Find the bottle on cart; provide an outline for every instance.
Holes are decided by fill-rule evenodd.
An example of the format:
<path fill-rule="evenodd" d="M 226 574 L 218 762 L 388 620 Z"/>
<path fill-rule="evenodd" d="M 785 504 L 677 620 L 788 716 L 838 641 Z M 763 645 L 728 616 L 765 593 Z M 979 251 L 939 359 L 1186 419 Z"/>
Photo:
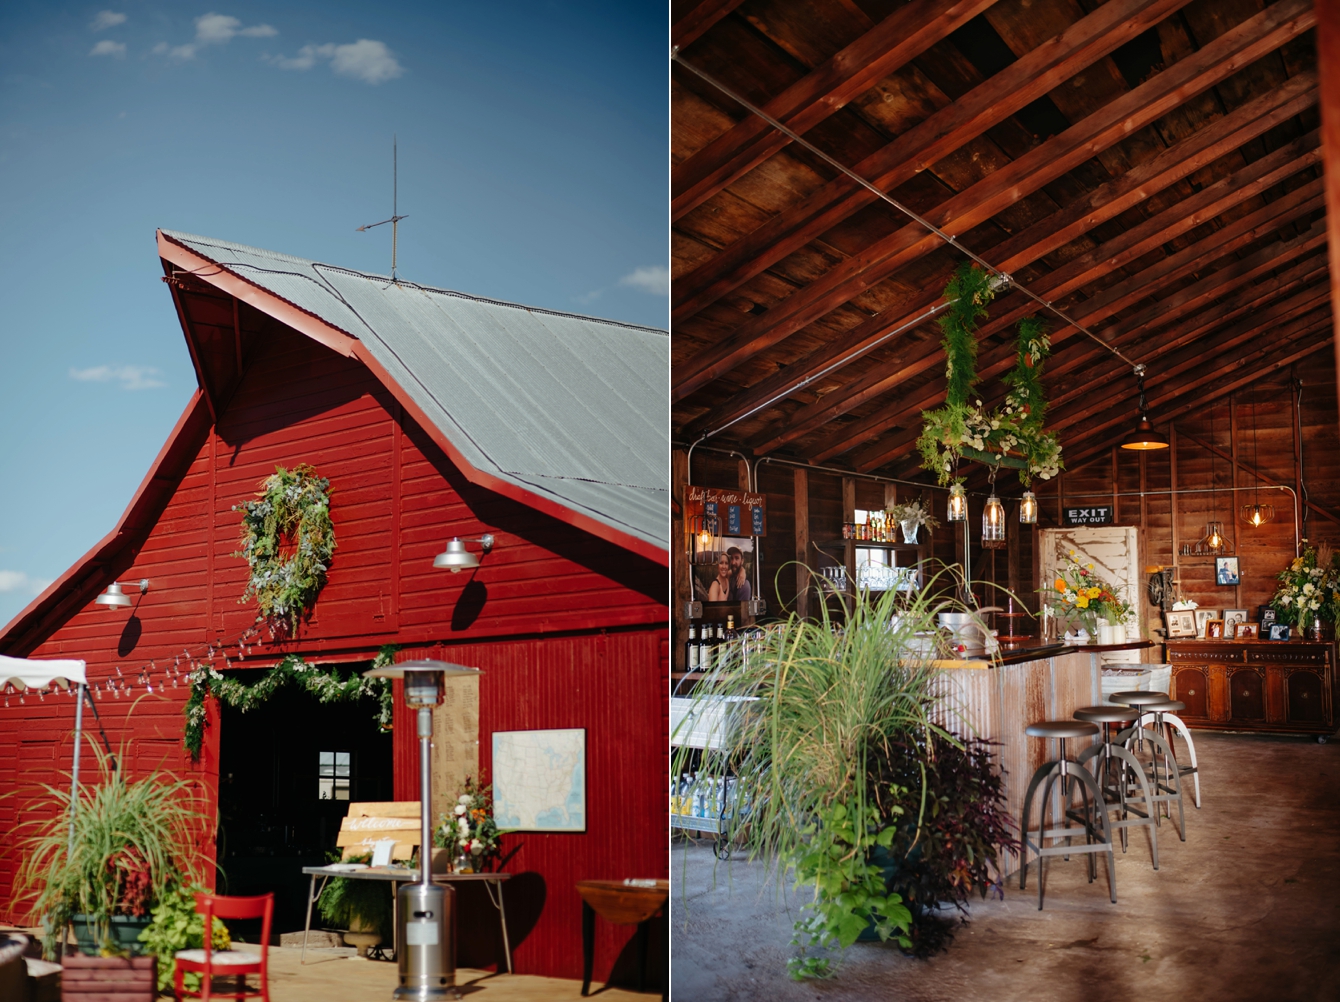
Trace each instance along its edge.
<path fill-rule="evenodd" d="M 688 637 L 685 649 L 686 654 L 685 663 L 685 669 L 690 672 L 698 671 L 700 652 L 697 635 L 697 626 L 691 621 L 688 628 Z"/>

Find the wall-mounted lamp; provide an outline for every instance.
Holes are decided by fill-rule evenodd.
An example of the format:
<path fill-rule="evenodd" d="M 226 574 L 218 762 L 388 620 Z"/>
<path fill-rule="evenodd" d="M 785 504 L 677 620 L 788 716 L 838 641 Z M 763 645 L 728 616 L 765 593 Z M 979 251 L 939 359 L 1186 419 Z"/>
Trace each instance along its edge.
<path fill-rule="evenodd" d="M 135 604 L 133 599 L 125 593 L 119 583 L 115 581 L 109 585 L 105 591 L 97 596 L 94 603 L 113 610 L 128 609 Z M 141 579 L 139 583 L 139 593 L 143 596 L 149 589 L 149 579 Z"/>
<path fill-rule="evenodd" d="M 1030 491 L 1025 491 L 1021 498 L 1019 519 L 1022 524 L 1036 524 L 1038 519 L 1038 506 L 1036 496 Z"/>
<path fill-rule="evenodd" d="M 447 549 L 434 559 L 434 568 L 449 569 L 454 573 L 458 573 L 463 569 L 473 569 L 479 567 L 479 558 L 466 549 L 465 542 L 477 542 L 481 544 L 482 553 L 486 555 L 492 550 L 495 541 L 492 534 L 485 534 L 481 537 L 464 540 L 453 538 L 447 545 Z"/>

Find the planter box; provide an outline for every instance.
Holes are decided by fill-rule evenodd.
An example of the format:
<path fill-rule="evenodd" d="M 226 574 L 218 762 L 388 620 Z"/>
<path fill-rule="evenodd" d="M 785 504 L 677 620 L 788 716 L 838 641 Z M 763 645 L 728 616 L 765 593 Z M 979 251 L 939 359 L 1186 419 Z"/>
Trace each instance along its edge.
<path fill-rule="evenodd" d="M 90 957 L 74 954 L 63 958 L 62 980 L 62 1002 L 154 1002 L 156 995 L 156 958 L 152 956 L 126 958 L 112 957 Z"/>
<path fill-rule="evenodd" d="M 110 921 L 111 941 L 122 951 L 138 957 L 143 951 L 145 945 L 140 943 L 138 938 L 141 932 L 151 924 L 151 916 L 142 917 L 122 916 L 113 916 Z M 82 915 L 74 915 L 72 923 L 79 951 L 87 956 L 97 956 L 100 952 L 96 937 L 96 925 Z"/>

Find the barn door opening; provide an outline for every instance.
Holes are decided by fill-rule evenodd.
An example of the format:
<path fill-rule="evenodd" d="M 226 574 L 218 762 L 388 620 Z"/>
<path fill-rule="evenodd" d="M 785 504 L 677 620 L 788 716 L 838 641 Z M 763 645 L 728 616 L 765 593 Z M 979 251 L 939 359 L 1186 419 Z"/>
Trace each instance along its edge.
<path fill-rule="evenodd" d="M 267 702 L 249 712 L 223 707 L 220 720 L 219 834 L 218 839 L 219 891 L 237 896 L 275 892 L 274 934 L 302 930 L 309 879 L 300 872 L 304 866 L 324 865 L 351 802 L 393 800 L 393 747 L 390 733 L 380 731 L 375 719 L 377 707 L 375 699 L 323 704 L 306 692 L 289 687 L 279 689 Z"/>

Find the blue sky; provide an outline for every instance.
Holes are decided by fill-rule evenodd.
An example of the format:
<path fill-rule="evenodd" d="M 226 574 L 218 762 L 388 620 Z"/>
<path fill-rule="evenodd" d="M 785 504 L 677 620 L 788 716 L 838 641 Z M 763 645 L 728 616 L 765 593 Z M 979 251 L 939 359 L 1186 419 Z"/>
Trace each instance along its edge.
<path fill-rule="evenodd" d="M 74 5 L 6 0 L 0 7 L 0 522 L 0 624 L 7 621 L 113 527 L 193 391 L 194 375 L 156 256 L 154 229 L 179 229 L 371 271 L 390 272 L 390 226 L 359 234 L 354 228 L 391 215 L 391 140 L 399 139 L 399 273 L 406 279 L 503 299 L 667 327 L 667 25 L 664 5 L 635 3 L 401 3 L 244 4 L 132 3 Z"/>

